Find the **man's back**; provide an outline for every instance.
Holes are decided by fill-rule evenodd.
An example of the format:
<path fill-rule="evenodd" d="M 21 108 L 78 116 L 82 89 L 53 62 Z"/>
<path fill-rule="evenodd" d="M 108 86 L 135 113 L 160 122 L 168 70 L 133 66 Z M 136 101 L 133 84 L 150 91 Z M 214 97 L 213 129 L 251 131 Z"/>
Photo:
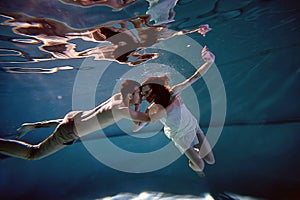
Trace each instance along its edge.
<path fill-rule="evenodd" d="M 92 110 L 86 111 L 79 111 L 74 115 L 75 127 L 76 134 L 81 137 L 97 130 L 105 128 L 113 124 L 117 121 L 118 121 L 123 117 L 121 113 L 120 113 L 123 108 L 125 108 L 125 106 L 122 100 L 121 94 L 119 93 L 120 94 L 116 94 L 109 99 L 98 106 Z"/>

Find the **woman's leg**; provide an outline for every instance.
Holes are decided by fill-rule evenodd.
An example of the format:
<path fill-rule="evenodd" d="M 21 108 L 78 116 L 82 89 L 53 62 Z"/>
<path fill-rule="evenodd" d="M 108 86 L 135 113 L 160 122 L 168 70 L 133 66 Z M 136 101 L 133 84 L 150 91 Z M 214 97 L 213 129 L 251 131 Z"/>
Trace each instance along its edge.
<path fill-rule="evenodd" d="M 215 163 L 215 159 L 210 145 L 201 129 L 199 129 L 201 128 L 197 129 L 196 135 L 198 139 L 199 142 L 200 143 L 195 146 L 198 150 L 198 154 L 209 164 L 213 164 Z"/>
<path fill-rule="evenodd" d="M 185 151 L 185 154 L 189 159 L 190 160 L 189 165 L 193 170 L 199 172 L 203 171 L 204 167 L 204 163 L 198 152 L 192 147 L 191 147 Z"/>

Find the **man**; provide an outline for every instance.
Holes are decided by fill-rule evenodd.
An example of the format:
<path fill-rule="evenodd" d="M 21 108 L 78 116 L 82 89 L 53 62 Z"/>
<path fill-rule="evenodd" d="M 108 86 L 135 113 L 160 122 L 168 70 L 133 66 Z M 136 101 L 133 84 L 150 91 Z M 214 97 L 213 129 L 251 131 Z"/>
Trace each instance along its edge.
<path fill-rule="evenodd" d="M 4 139 L 0 138 L 0 153 L 19 158 L 30 160 L 37 160 L 52 154 L 65 147 L 75 142 L 79 138 L 100 129 L 106 128 L 123 118 L 130 119 L 134 121 L 149 122 L 150 118 L 147 114 L 130 109 L 130 105 L 136 105 L 140 104 L 142 99 L 140 93 L 140 85 L 138 82 L 131 80 L 125 80 L 120 89 L 121 93 L 115 94 L 109 99 L 90 111 L 73 111 L 69 113 L 62 119 L 53 120 L 34 123 L 27 123 L 22 125 L 18 130 L 18 137 L 24 136 L 27 132 L 36 128 L 57 126 L 54 132 L 46 139 L 40 143 L 35 145 L 29 144 L 18 140 Z"/>

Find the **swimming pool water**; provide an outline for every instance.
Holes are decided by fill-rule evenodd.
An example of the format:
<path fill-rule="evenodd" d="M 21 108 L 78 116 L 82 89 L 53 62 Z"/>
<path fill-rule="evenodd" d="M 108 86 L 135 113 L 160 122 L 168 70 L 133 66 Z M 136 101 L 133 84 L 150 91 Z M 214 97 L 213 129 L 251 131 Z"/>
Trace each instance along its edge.
<path fill-rule="evenodd" d="M 140 81 L 148 76 L 168 74 L 172 85 L 192 75 L 196 67 L 202 63 L 200 55 L 202 46 L 207 45 L 216 56 L 216 68 L 224 85 L 226 112 L 225 120 L 223 123 L 219 105 L 223 105 L 222 87 L 217 84 L 217 75 L 211 72 L 194 84 L 189 93 L 183 94 L 184 100 L 196 116 L 205 133 L 209 130 L 213 131 L 222 128 L 221 133 L 213 149 L 216 160 L 215 164 L 205 168 L 206 177 L 201 178 L 189 168 L 187 158 L 183 156 L 164 168 L 146 173 L 129 173 L 117 170 L 107 166 L 94 157 L 82 142 L 78 142 L 44 159 L 37 161 L 28 161 L 2 156 L 0 167 L 0 199 L 99 199 L 112 196 L 112 199 L 163 199 L 169 197 L 174 200 L 174 195 L 194 195 L 188 198 L 202 198 L 229 199 L 230 195 L 237 199 L 247 196 L 259 199 L 296 199 L 300 197 L 298 189 L 300 185 L 300 161 L 298 153 L 300 141 L 299 106 L 299 21 L 299 2 L 291 0 L 285 1 L 281 0 L 267 1 L 258 0 L 236 1 L 227 1 L 221 0 L 205 1 L 195 0 L 163 1 L 149 8 L 149 2 L 140 0 L 119 10 L 103 5 L 77 5 L 60 1 L 33 0 L 27 1 L 0 1 L 1 8 L 0 65 L 0 89 L 1 111 L 0 132 L 2 138 L 14 138 L 17 129 L 22 123 L 61 118 L 68 112 L 75 109 L 90 109 L 104 101 L 117 91 L 120 82 L 128 77 Z M 143 153 L 160 149 L 170 141 L 162 133 L 160 123 L 146 129 L 139 138 L 126 135 L 131 129 L 130 121 L 123 121 L 104 130 L 106 134 L 116 146 L 131 152 Z M 149 10 L 156 11 L 161 17 L 149 23 L 163 25 L 169 16 L 168 26 L 159 32 L 160 28 L 149 26 L 143 22 L 143 17 Z M 32 132 L 22 139 L 35 144 L 50 135 L 52 129 L 45 129 Z M 213 29 L 204 37 L 197 32 L 178 36 L 172 35 L 183 30 L 194 30 L 207 23 Z M 145 161 L 119 160 L 120 165 L 147 165 L 164 160 L 162 155 L 156 159 Z M 96 133 L 85 139 L 86 143 L 95 142 L 100 153 L 107 151 L 101 147 L 102 136 Z M 143 35 L 149 36 L 142 42 L 138 43 L 128 36 L 129 31 L 140 40 Z M 107 34 L 118 35 L 107 40 L 98 33 L 105 30 Z M 136 52 L 148 58 L 124 56 L 128 52 Z M 79 74 L 87 75 L 80 79 L 80 87 L 74 87 Z M 141 22 L 141 28 L 134 27 L 134 22 Z M 95 74 L 99 75 L 95 85 L 93 79 Z M 168 11 L 174 5 L 175 14 Z M 184 199 L 188 196 L 175 196 Z M 80 103 L 76 103 L 79 99 L 84 99 Z M 236 198 L 233 194 L 242 195 Z"/>

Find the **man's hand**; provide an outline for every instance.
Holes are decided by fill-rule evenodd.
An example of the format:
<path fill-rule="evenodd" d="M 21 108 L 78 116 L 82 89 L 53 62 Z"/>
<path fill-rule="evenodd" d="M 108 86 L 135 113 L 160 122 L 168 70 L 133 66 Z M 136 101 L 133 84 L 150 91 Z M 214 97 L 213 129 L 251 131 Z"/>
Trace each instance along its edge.
<path fill-rule="evenodd" d="M 202 48 L 202 52 L 201 54 L 202 58 L 205 62 L 212 63 L 215 61 L 215 55 L 211 52 L 208 50 L 207 46 L 204 46 L 203 50 Z"/>
<path fill-rule="evenodd" d="M 143 127 L 149 123 L 146 122 L 133 122 L 132 132 L 133 130 L 133 132 L 137 132 L 143 128 Z"/>

